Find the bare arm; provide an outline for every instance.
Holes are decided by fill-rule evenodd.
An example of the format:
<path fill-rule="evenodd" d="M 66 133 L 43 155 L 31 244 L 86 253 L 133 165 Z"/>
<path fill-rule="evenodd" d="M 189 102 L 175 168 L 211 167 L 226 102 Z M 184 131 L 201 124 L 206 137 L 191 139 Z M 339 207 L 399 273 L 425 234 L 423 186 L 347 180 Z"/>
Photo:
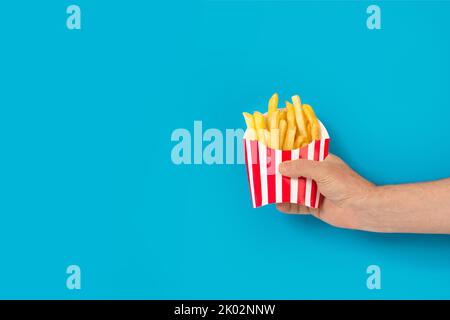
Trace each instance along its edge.
<path fill-rule="evenodd" d="M 378 215 L 378 229 L 385 232 L 402 232 L 425 233 L 443 233 L 450 234 L 450 179 L 442 179 L 444 180 L 423 183 L 382 186 L 375 189 L 373 194 L 368 202 L 368 210 L 371 210 L 372 215 Z"/>
<path fill-rule="evenodd" d="M 326 197 L 319 210 L 291 204 L 278 204 L 276 208 L 286 213 L 309 213 L 334 226 L 375 232 L 430 233 L 450 234 L 450 179 L 445 179 L 438 181 L 421 183 L 398 185 L 376 186 L 361 177 L 336 156 L 330 155 L 322 162 L 303 160 L 290 161 L 280 164 L 280 170 L 283 175 L 295 177 L 301 176 L 310 177 L 317 181 L 319 190 Z"/>

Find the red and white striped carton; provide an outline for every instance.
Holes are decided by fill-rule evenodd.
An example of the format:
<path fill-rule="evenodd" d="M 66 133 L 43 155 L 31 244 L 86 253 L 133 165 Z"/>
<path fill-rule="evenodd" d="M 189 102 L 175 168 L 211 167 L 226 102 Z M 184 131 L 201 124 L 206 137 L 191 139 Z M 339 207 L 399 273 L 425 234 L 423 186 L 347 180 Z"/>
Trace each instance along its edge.
<path fill-rule="evenodd" d="M 305 159 L 318 161 L 322 161 L 327 157 L 330 139 L 327 131 L 323 124 L 319 121 L 321 132 L 321 139 L 312 142 L 306 146 L 299 149 L 291 150 L 278 150 L 270 148 L 255 140 L 249 140 L 244 137 L 244 148 L 247 173 L 253 207 L 255 208 L 269 204 L 276 203 L 293 203 L 302 205 L 313 208 L 318 208 L 321 202 L 322 195 L 318 192 L 317 184 L 314 180 L 302 177 L 296 178 L 292 178 L 281 175 L 278 170 L 279 164 L 284 161 L 300 159 Z"/>

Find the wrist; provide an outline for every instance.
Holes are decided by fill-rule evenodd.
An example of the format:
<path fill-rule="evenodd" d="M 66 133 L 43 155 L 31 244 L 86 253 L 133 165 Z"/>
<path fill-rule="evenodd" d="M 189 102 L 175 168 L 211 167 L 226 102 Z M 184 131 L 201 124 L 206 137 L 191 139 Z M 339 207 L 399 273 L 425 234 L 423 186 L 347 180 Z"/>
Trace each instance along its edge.
<path fill-rule="evenodd" d="M 364 196 L 358 208 L 357 207 L 358 212 L 356 213 L 360 218 L 360 222 L 359 229 L 367 231 L 378 232 L 393 232 L 393 230 L 387 230 L 386 227 L 390 225 L 386 219 L 386 215 L 382 209 L 383 205 L 382 204 L 386 198 L 386 190 L 383 186 L 379 186 L 371 185 L 366 191 Z"/>

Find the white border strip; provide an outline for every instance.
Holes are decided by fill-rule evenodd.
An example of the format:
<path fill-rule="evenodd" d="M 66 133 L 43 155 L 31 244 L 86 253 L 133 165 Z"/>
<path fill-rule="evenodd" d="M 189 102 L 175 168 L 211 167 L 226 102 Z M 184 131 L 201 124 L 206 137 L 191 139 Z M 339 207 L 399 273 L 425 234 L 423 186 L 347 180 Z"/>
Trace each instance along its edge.
<path fill-rule="evenodd" d="M 293 203 L 297 203 L 298 193 L 298 178 L 290 178 L 290 202 Z M 296 149 L 291 151 L 291 160 L 295 160 L 299 159 L 300 150 L 298 149 Z"/>
<path fill-rule="evenodd" d="M 261 206 L 268 204 L 268 197 L 267 176 L 267 150 L 266 146 L 259 142 L 258 141 L 259 153 L 259 158 L 260 162 L 259 163 L 260 169 L 261 185 L 262 201 Z"/>
<path fill-rule="evenodd" d="M 320 148 L 319 157 L 319 161 L 323 161 L 324 160 L 325 144 L 325 139 L 321 139 L 320 142 Z"/>
<path fill-rule="evenodd" d="M 276 189 L 275 187 L 276 195 L 276 202 L 281 204 L 282 200 L 282 176 L 279 172 L 279 166 L 282 161 L 282 151 L 280 150 L 275 150 L 275 169 L 276 179 L 275 177 L 276 183 Z"/>
<path fill-rule="evenodd" d="M 249 181 L 251 196 L 252 200 L 253 208 L 256 208 L 255 198 L 253 176 L 252 167 L 253 161 L 252 163 L 252 158 L 251 141 L 249 140 L 244 140 L 246 141 L 247 159 L 247 167 L 249 175 Z"/>
<path fill-rule="evenodd" d="M 310 178 L 306 178 L 305 198 L 305 206 L 311 207 L 311 197 L 312 181 Z M 310 143 L 308 146 L 308 152 L 307 159 L 309 160 L 313 160 L 314 158 L 314 151 L 315 143 Z"/>
<path fill-rule="evenodd" d="M 325 144 L 325 139 L 321 139 L 320 142 L 319 160 L 319 161 L 323 161 L 324 160 Z M 320 197 L 320 193 L 318 187 L 316 193 L 316 198 L 315 207 L 317 208 L 319 204 Z"/>
<path fill-rule="evenodd" d="M 321 139 L 329 139 L 329 135 L 328 132 L 325 127 L 319 119 L 319 123 L 321 131 Z"/>

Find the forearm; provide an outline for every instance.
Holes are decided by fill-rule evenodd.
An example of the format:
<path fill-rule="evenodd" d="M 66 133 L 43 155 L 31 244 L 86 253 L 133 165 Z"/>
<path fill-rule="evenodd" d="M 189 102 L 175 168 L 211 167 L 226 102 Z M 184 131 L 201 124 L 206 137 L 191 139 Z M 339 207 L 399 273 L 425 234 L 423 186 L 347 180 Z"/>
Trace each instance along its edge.
<path fill-rule="evenodd" d="M 437 181 L 411 184 L 395 185 L 391 185 L 376 187 L 368 198 L 366 204 L 367 228 L 373 231 L 385 232 L 414 233 L 433 233 L 450 234 L 450 178 Z"/>

